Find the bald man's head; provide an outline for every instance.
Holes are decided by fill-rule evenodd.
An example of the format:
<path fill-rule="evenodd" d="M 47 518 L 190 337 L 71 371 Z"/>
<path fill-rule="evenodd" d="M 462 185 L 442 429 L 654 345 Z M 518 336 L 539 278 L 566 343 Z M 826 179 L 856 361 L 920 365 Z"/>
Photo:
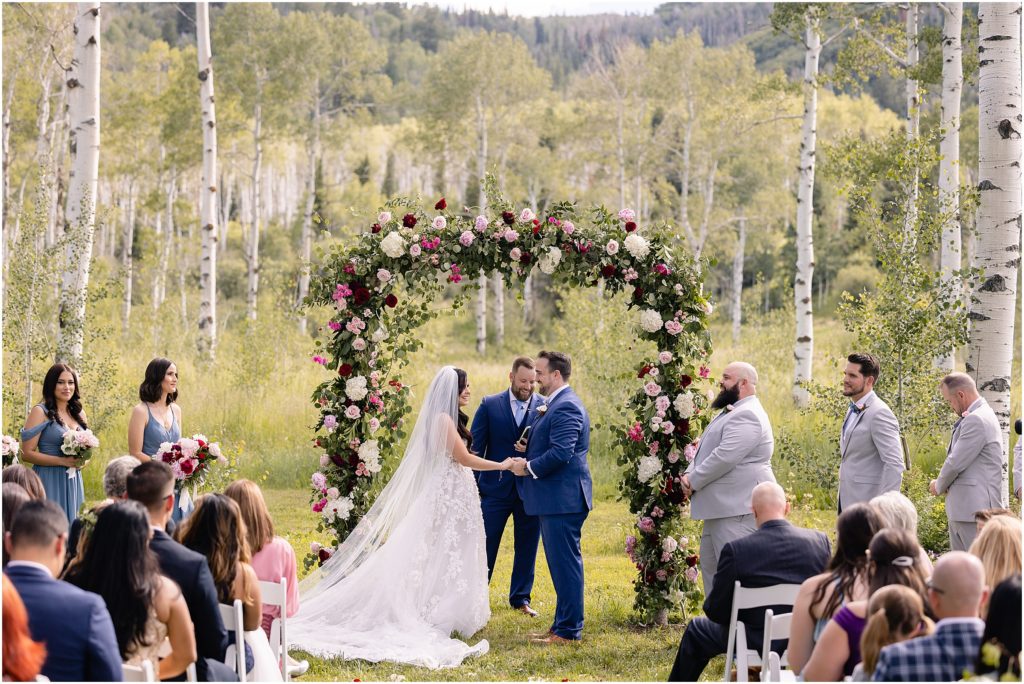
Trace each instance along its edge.
<path fill-rule="evenodd" d="M 723 372 L 719 383 L 720 391 L 712 403 L 712 408 L 717 410 L 747 397 L 755 395 L 758 378 L 757 372 L 751 364 L 739 361 L 735 361 L 727 365 Z"/>
<path fill-rule="evenodd" d="M 759 527 L 769 520 L 785 519 L 789 512 L 790 506 L 783 488 L 774 482 L 762 482 L 753 488 L 751 498 L 751 507 L 756 523 Z"/>
<path fill-rule="evenodd" d="M 940 619 L 959 617 L 978 617 L 980 608 L 988 593 L 988 589 L 985 584 L 985 572 L 981 561 L 975 556 L 963 551 L 954 551 L 944 555 L 936 562 L 929 586 L 929 594 L 935 616 Z"/>

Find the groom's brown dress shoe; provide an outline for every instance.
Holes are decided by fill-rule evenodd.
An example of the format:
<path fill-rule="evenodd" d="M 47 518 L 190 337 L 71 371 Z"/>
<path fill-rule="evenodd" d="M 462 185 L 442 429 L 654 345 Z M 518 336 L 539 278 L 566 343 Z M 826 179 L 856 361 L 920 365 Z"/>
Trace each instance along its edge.
<path fill-rule="evenodd" d="M 562 645 L 575 643 L 575 640 L 572 640 L 561 637 L 556 634 L 551 634 L 545 638 L 540 638 L 532 639 L 530 643 L 547 646 L 552 645 Z"/>
<path fill-rule="evenodd" d="M 543 639 L 548 637 L 554 634 L 550 628 L 545 632 L 541 632 L 531 633 L 528 635 L 531 640 L 538 639 Z"/>
<path fill-rule="evenodd" d="M 515 609 L 523 613 L 532 618 L 538 617 L 539 613 L 531 608 L 531 607 L 528 603 L 524 603 Z"/>

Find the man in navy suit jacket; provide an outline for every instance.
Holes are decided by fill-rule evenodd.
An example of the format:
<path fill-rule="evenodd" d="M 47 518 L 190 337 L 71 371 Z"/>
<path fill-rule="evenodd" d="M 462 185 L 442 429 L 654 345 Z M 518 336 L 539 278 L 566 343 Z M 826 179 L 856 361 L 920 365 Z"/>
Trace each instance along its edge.
<path fill-rule="evenodd" d="M 801 584 L 810 577 L 822 572 L 828 563 L 831 551 L 827 536 L 823 532 L 795 527 L 785 519 L 790 509 L 783 489 L 775 482 L 762 482 L 752 490 L 751 507 L 758 528 L 755 532 L 727 543 L 723 548 L 710 594 L 706 597 L 703 608 L 706 617 L 695 617 L 686 628 L 668 681 L 697 681 L 709 661 L 726 650 L 735 581 L 740 581 L 742 587 L 759 588 L 782 584 Z M 745 624 L 748 648 L 760 650 L 762 644 L 765 607 L 740 611 L 737 618 Z M 772 606 L 775 615 L 792 612 L 792 606 Z"/>
<path fill-rule="evenodd" d="M 538 616 L 530 604 L 540 532 L 538 517 L 526 514 L 513 474 L 502 471 L 474 471 L 480 493 L 485 532 L 489 579 L 493 572 L 502 536 L 510 514 L 514 522 L 514 557 L 509 596 L 509 605 L 532 617 Z M 514 360 L 509 376 L 510 386 L 507 391 L 485 397 L 474 415 L 472 426 L 472 450 L 485 459 L 498 462 L 519 455 L 513 447 L 527 427 L 532 425 L 537 416 L 536 408 L 544 402 L 533 391 L 536 374 L 532 358 L 521 356 Z"/>
<path fill-rule="evenodd" d="M 120 681 L 123 676 L 121 656 L 110 616 L 102 597 L 54 578 L 64 565 L 68 526 L 66 514 L 52 501 L 38 500 L 25 503 L 18 511 L 4 541 L 11 558 L 5 572 L 16 588 L 27 610 L 32 638 L 45 643 L 46 657 L 41 673 L 52 681 Z"/>
<path fill-rule="evenodd" d="M 220 613 L 218 596 L 206 558 L 171 539 L 164 530 L 174 507 L 174 477 L 170 468 L 161 461 L 147 461 L 134 469 L 127 479 L 128 498 L 141 502 L 147 509 L 154 532 L 149 547 L 157 556 L 162 574 L 176 582 L 184 595 L 194 627 L 198 658 L 196 664 L 197 677 L 202 681 L 237 681 L 237 674 L 224 662 L 229 639 Z"/>
<path fill-rule="evenodd" d="M 582 526 L 592 507 L 592 483 L 587 457 L 589 449 L 590 424 L 587 412 L 579 398 L 567 383 L 571 373 L 571 358 L 564 353 L 541 351 L 536 362 L 537 380 L 547 399 L 543 414 L 536 419 L 525 453 L 525 461 L 516 461 L 517 486 L 527 514 L 539 516 L 545 554 L 557 597 L 554 620 L 548 635 L 542 635 L 535 641 L 546 644 L 562 643 L 581 639 L 584 617 L 584 572 L 580 543 Z"/>

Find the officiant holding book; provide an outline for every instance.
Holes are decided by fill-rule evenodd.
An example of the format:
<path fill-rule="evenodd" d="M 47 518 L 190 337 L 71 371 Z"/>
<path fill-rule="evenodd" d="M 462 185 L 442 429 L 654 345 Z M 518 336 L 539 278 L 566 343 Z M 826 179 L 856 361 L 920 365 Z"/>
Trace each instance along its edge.
<path fill-rule="evenodd" d="M 516 476 L 508 471 L 474 472 L 478 485 L 484 522 L 489 579 L 493 573 L 502 536 L 509 517 L 513 517 L 514 543 L 514 558 L 509 595 L 510 606 L 534 618 L 537 614 L 530 605 L 540 533 L 540 522 L 536 516 L 527 515 L 516 487 Z M 534 362 L 529 357 L 521 356 L 514 359 L 509 377 L 509 390 L 483 398 L 474 416 L 472 423 L 473 450 L 488 460 L 500 462 L 509 457 L 522 456 L 513 447 L 518 440 L 528 440 L 529 429 L 539 416 L 538 408 L 544 405 L 543 397 L 534 393 L 536 374 Z"/>

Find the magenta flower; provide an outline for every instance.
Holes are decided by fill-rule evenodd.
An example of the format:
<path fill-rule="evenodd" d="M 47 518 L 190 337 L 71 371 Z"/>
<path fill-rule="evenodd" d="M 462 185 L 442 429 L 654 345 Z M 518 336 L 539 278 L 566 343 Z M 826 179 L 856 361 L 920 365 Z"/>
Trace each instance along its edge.
<path fill-rule="evenodd" d="M 699 377 L 705 379 L 709 377 L 710 373 L 710 369 L 706 366 L 701 366 L 699 370 Z"/>
<path fill-rule="evenodd" d="M 328 322 L 328 326 L 331 330 L 336 332 L 341 330 L 342 326 L 340 322 L 334 321 L 333 320 Z"/>
<path fill-rule="evenodd" d="M 312 505 L 312 512 L 319 513 L 323 511 L 328 502 L 327 498 L 323 498 L 316 503 Z"/>
<path fill-rule="evenodd" d="M 619 219 L 626 222 L 633 221 L 635 220 L 635 213 L 632 209 L 628 208 L 623 208 L 618 214 Z"/>
<path fill-rule="evenodd" d="M 643 429 L 641 423 L 637 422 L 632 426 L 628 432 L 628 438 L 632 441 L 639 442 L 643 441 Z"/>
<path fill-rule="evenodd" d="M 655 524 L 652 518 L 648 517 L 643 517 L 638 524 L 638 529 L 642 532 L 649 534 L 655 532 Z"/>
<path fill-rule="evenodd" d="M 312 359 L 313 362 L 321 365 L 326 365 L 327 359 L 323 357 L 318 355 L 314 355 Z"/>

